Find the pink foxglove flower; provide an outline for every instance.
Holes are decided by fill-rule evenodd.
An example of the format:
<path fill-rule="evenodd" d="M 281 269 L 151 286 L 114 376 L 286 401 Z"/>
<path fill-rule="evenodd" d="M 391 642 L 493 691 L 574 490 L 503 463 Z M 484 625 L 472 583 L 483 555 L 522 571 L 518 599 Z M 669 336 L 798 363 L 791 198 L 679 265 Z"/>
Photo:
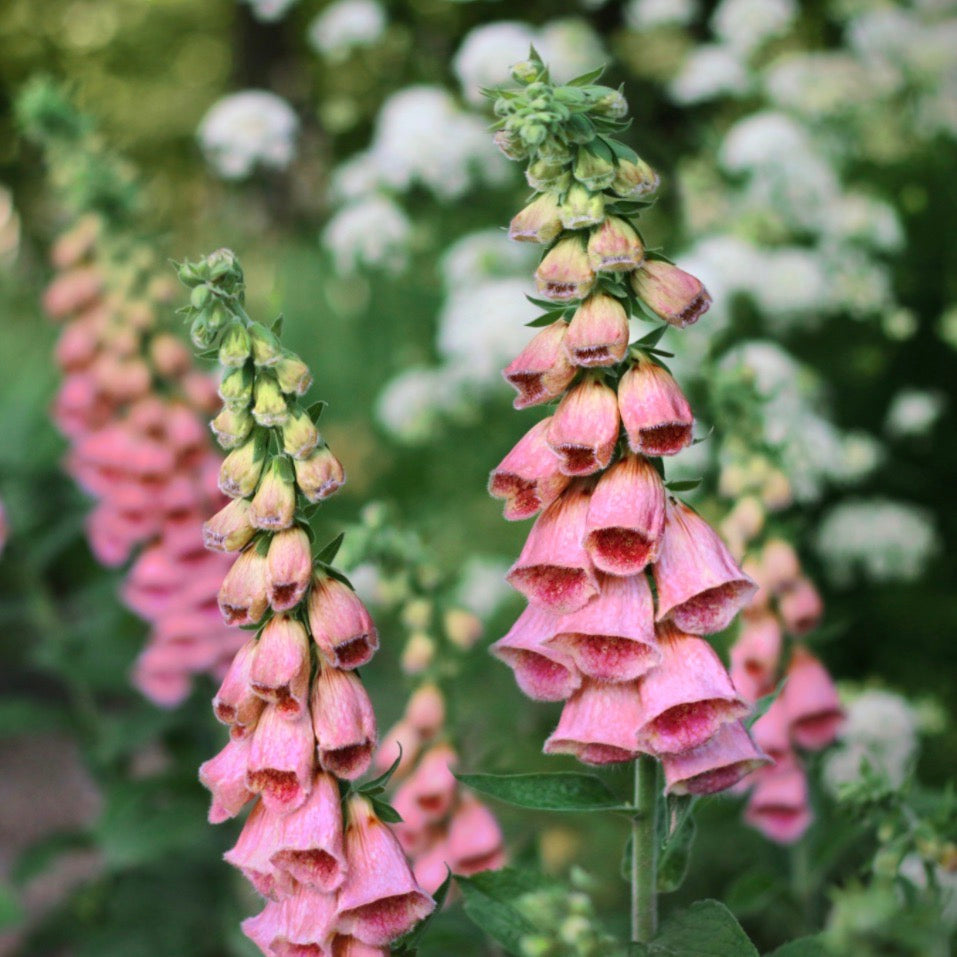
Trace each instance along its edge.
<path fill-rule="evenodd" d="M 308 714 L 301 715 L 297 720 L 286 719 L 276 706 L 270 705 L 265 708 L 253 733 L 247 768 L 246 785 L 251 792 L 261 794 L 267 810 L 281 814 L 293 811 L 305 802 L 313 781 L 315 760 L 313 734 Z"/>
<path fill-rule="evenodd" d="M 665 527 L 660 546 L 658 559 L 653 568 L 658 592 L 658 620 L 671 620 L 682 630 L 695 634 L 708 634 L 723 630 L 747 603 L 756 590 L 756 586 L 739 568 L 713 529 L 690 508 L 672 499 L 667 503 Z"/>
<path fill-rule="evenodd" d="M 607 216 L 602 223 L 593 229 L 589 237 L 587 248 L 589 265 L 597 272 L 631 272 L 644 261 L 644 247 L 636 231 L 627 221 L 615 216 Z"/>
<path fill-rule="evenodd" d="M 535 273 L 535 277 L 539 293 L 546 298 L 558 302 L 569 302 L 583 298 L 591 292 L 596 280 L 596 275 L 589 256 L 584 245 L 577 236 L 560 239 L 546 254 Z"/>
<path fill-rule="evenodd" d="M 808 578 L 801 576 L 789 586 L 780 597 L 778 603 L 778 608 L 785 630 L 795 636 L 803 636 L 817 627 L 823 614 L 823 603 L 817 589 Z"/>
<path fill-rule="evenodd" d="M 353 673 L 325 665 L 312 685 L 312 718 L 319 763 L 322 768 L 339 778 L 353 780 L 363 775 L 369 766 L 376 741 L 376 724 L 372 706 L 361 680 Z"/>
<path fill-rule="evenodd" d="M 513 403 L 515 409 L 522 409 L 549 401 L 561 394 L 576 375 L 577 369 L 569 361 L 563 345 L 568 326 L 563 320 L 557 320 L 537 334 L 526 347 L 503 371 L 504 378 L 518 393 Z"/>
<path fill-rule="evenodd" d="M 773 691 L 783 642 L 782 630 L 775 615 L 769 612 L 759 612 L 745 617 L 737 640 L 731 649 L 730 656 L 732 665 L 731 672 L 735 685 L 744 697 L 752 701 Z"/>
<path fill-rule="evenodd" d="M 794 651 L 787 673 L 788 682 L 781 697 L 790 723 L 790 734 L 798 745 L 810 750 L 817 750 L 831 743 L 836 736 L 844 717 L 836 689 L 830 676 L 819 660 L 801 646 Z"/>
<path fill-rule="evenodd" d="M 270 619 L 263 629 L 256 648 L 249 676 L 249 686 L 254 693 L 273 706 L 280 715 L 291 720 L 297 720 L 306 713 L 311 664 L 308 637 L 305 629 L 299 621 L 285 614 L 279 614 Z"/>
<path fill-rule="evenodd" d="M 623 359 L 627 350 L 629 335 L 628 316 L 620 301 L 604 293 L 596 293 L 585 299 L 575 312 L 564 339 L 563 346 L 572 364 L 586 368 L 615 365 Z"/>
<path fill-rule="evenodd" d="M 812 814 L 808 799 L 807 779 L 804 770 L 792 762 L 763 769 L 756 777 L 755 786 L 749 798 L 745 814 L 746 821 L 777 843 L 790 844 L 800 839 L 812 821 Z"/>
<path fill-rule="evenodd" d="M 488 489 L 492 496 L 505 501 L 504 514 L 506 519 L 519 520 L 532 516 L 555 500 L 571 481 L 571 477 L 561 471 L 559 460 L 549 446 L 546 437 L 551 420 L 550 416 L 536 424 L 514 447 L 491 474 Z"/>
<path fill-rule="evenodd" d="M 665 261 L 659 260 L 646 260 L 632 275 L 632 287 L 635 293 L 650 310 L 672 326 L 683 328 L 696 322 L 710 307 L 711 297 L 699 279 Z"/>
<path fill-rule="evenodd" d="M 741 722 L 733 722 L 722 726 L 718 732 L 703 744 L 695 748 L 681 753 L 664 755 L 662 759 L 667 792 L 679 795 L 686 794 L 709 794 L 730 788 L 757 769 L 770 762 L 754 742 Z"/>
<path fill-rule="evenodd" d="M 648 460 L 640 456 L 627 456 L 603 473 L 592 494 L 587 511 L 585 546 L 596 568 L 613 575 L 624 576 L 637 574 L 656 558 L 664 527 L 665 509 L 665 490 L 660 476 Z"/>
<path fill-rule="evenodd" d="M 542 193 L 512 219 L 509 229 L 509 238 L 517 241 L 547 244 L 553 241 L 562 232 L 562 221 L 559 204 L 552 193 Z"/>
<path fill-rule="evenodd" d="M 589 475 L 609 465 L 619 434 L 619 420 L 615 392 L 597 378 L 587 378 L 567 392 L 553 415 L 545 437 L 548 445 L 559 458 L 561 471 L 570 476 Z"/>
<path fill-rule="evenodd" d="M 672 456 L 691 444 L 693 419 L 689 404 L 677 384 L 668 371 L 650 360 L 643 360 L 629 368 L 622 377 L 618 389 L 618 400 L 621 418 L 632 451 L 651 456 Z"/>
<path fill-rule="evenodd" d="M 559 614 L 574 611 L 586 604 L 599 591 L 596 574 L 590 558 L 583 545 L 590 493 L 584 485 L 572 485 L 539 516 L 531 530 L 520 556 L 507 575 L 508 581 L 534 604 Z"/>
<path fill-rule="evenodd" d="M 337 668 L 351 669 L 360 667 L 369 661 L 378 647 L 378 633 L 366 608 L 350 587 L 328 575 L 316 575 L 308 599 L 309 624 L 314 641 L 325 657 Z"/>

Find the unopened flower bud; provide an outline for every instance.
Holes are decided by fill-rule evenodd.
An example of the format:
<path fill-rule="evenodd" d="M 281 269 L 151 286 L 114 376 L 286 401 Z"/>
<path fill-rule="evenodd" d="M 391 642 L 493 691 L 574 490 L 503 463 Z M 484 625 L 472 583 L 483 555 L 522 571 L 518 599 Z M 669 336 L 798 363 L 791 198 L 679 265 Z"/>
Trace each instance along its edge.
<path fill-rule="evenodd" d="M 212 297 L 212 291 L 206 283 L 204 283 L 194 287 L 191 291 L 190 298 L 190 306 L 197 310 L 203 310 L 209 303 Z"/>
<path fill-rule="evenodd" d="M 446 636 L 453 645 L 464 651 L 471 649 L 482 635 L 482 623 L 476 615 L 469 611 L 459 608 L 451 608 L 446 611 L 443 617 L 443 625 Z"/>
<path fill-rule="evenodd" d="M 561 225 L 566 229 L 573 230 L 596 225 L 603 221 L 605 203 L 603 195 L 599 192 L 593 192 L 579 183 L 574 183 L 569 189 L 560 208 Z"/>
<path fill-rule="evenodd" d="M 551 193 L 542 193 L 512 219 L 509 229 L 509 238 L 517 241 L 547 244 L 553 241 L 562 231 L 562 221 L 559 215 L 559 208 L 555 195 Z"/>
<path fill-rule="evenodd" d="M 250 441 L 228 453 L 220 468 L 218 486 L 224 495 L 234 498 L 250 496 L 258 483 L 264 461 L 262 456 L 257 457 L 256 441 Z"/>
<path fill-rule="evenodd" d="M 545 256 L 536 271 L 535 275 L 538 291 L 544 297 L 557 302 L 567 302 L 584 298 L 593 288 L 596 277 L 583 244 L 577 236 L 571 236 L 559 240 Z"/>
<path fill-rule="evenodd" d="M 269 531 L 278 531 L 292 526 L 295 509 L 295 486 L 289 473 L 288 459 L 276 457 L 271 462 L 252 500 L 248 518 L 254 527 Z"/>
<path fill-rule="evenodd" d="M 288 420 L 282 427 L 283 447 L 285 452 L 296 459 L 301 459 L 310 455 L 316 447 L 319 441 L 319 434 L 311 418 L 305 410 L 297 409 L 291 413 Z"/>
<path fill-rule="evenodd" d="M 295 607 L 303 597 L 311 579 L 312 565 L 312 553 L 308 535 L 302 528 L 295 526 L 279 532 L 272 537 L 267 555 L 266 574 L 267 591 L 271 607 L 277 611 L 289 610 Z"/>
<path fill-rule="evenodd" d="M 220 364 L 228 368 L 238 368 L 244 365 L 251 354 L 252 346 L 250 336 L 240 321 L 234 321 L 227 328 L 220 345 L 218 357 Z"/>
<path fill-rule="evenodd" d="M 401 614 L 401 621 L 408 628 L 421 630 L 429 627 L 431 623 L 433 610 L 432 602 L 423 598 L 417 598 L 408 602 L 403 608 Z"/>
<path fill-rule="evenodd" d="M 606 189 L 614 180 L 616 173 L 616 164 L 614 160 L 600 156 L 593 152 L 587 147 L 580 147 L 573 169 L 574 179 L 589 189 L 596 192 Z"/>
<path fill-rule="evenodd" d="M 299 487 L 305 497 L 311 502 L 318 502 L 328 497 L 338 490 L 345 483 L 345 475 L 342 465 L 328 447 L 324 445 L 315 450 L 307 459 L 294 459 L 295 476 Z"/>
<path fill-rule="evenodd" d="M 564 165 L 569 163 L 572 158 L 572 153 L 568 146 L 563 142 L 555 137 L 548 137 L 538 146 L 538 156 L 550 162 Z"/>
<path fill-rule="evenodd" d="M 647 260 L 632 274 L 631 283 L 635 293 L 649 309 L 670 325 L 683 328 L 696 322 L 709 309 L 712 299 L 700 280 L 670 263 L 659 260 Z"/>
<path fill-rule="evenodd" d="M 228 280 L 234 283 L 242 281 L 243 273 L 237 258 L 232 250 L 223 247 L 206 256 L 205 263 L 209 279 L 222 285 L 229 285 L 223 280 Z"/>
<path fill-rule="evenodd" d="M 536 190 L 544 192 L 551 191 L 560 193 L 565 191 L 571 183 L 571 175 L 563 164 L 544 159 L 537 160 L 526 169 L 526 179 L 530 187 Z"/>
<path fill-rule="evenodd" d="M 252 401 L 253 393 L 253 378 L 249 369 L 243 368 L 235 368 L 224 372 L 218 388 L 218 393 L 224 404 L 231 408 L 238 410 L 246 409 Z"/>
<path fill-rule="evenodd" d="M 499 149 L 509 160 L 518 161 L 526 159 L 528 155 L 527 149 L 519 138 L 513 133 L 506 130 L 499 130 L 493 138 L 493 142 Z"/>
<path fill-rule="evenodd" d="M 548 134 L 547 127 L 540 123 L 532 122 L 526 122 L 521 128 L 520 132 L 521 138 L 527 145 L 533 148 L 539 146 L 546 138 Z"/>
<path fill-rule="evenodd" d="M 416 632 L 411 635 L 402 652 L 400 666 L 405 673 L 411 675 L 419 674 L 426 670 L 433 661 L 436 649 L 434 641 L 431 636 L 424 632 Z"/>
<path fill-rule="evenodd" d="M 615 120 L 622 120 L 628 114 L 628 102 L 619 90 L 608 89 L 606 93 L 592 105 L 591 111 L 603 117 Z"/>
<path fill-rule="evenodd" d="M 764 483 L 760 491 L 761 498 L 768 510 L 773 511 L 778 511 L 788 507 L 793 502 L 793 495 L 790 481 L 787 475 L 779 469 L 774 469 Z"/>
<path fill-rule="evenodd" d="M 282 357 L 283 350 L 277 336 L 270 330 L 260 323 L 254 322 L 248 326 L 248 333 L 250 338 L 252 355 L 256 365 L 261 367 L 275 365 Z"/>
<path fill-rule="evenodd" d="M 211 346 L 215 338 L 216 330 L 212 321 L 212 314 L 204 310 L 196 316 L 190 326 L 190 338 L 194 346 L 198 349 L 206 349 Z"/>
<path fill-rule="evenodd" d="M 427 739 L 435 736 L 442 727 L 445 721 L 445 702 L 444 697 L 438 687 L 430 683 L 418 688 L 410 698 L 405 710 L 405 718 L 416 732 L 423 738 Z"/>
<path fill-rule="evenodd" d="M 541 67 L 532 61 L 528 60 L 524 60 L 516 63 L 510 67 L 510 73 L 513 79 L 518 83 L 527 86 L 535 82 L 541 74 Z"/>
<path fill-rule="evenodd" d="M 628 199 L 639 199 L 655 192 L 659 185 L 659 178 L 657 174 L 649 165 L 639 158 L 634 162 L 624 159 L 619 159 L 615 177 L 611 184 L 612 191 L 618 196 Z"/>
<path fill-rule="evenodd" d="M 231 501 L 205 523 L 203 527 L 203 537 L 205 547 L 212 550 L 227 552 L 237 551 L 244 548 L 256 532 L 249 519 L 249 502 L 244 498 L 237 498 Z"/>
<path fill-rule="evenodd" d="M 259 425 L 269 427 L 284 425 L 288 418 L 289 413 L 286 401 L 275 378 L 267 375 L 258 375 L 256 379 L 254 392 L 255 396 L 255 401 L 252 411 L 252 416 Z"/>
<path fill-rule="evenodd" d="M 591 267 L 598 272 L 630 272 L 641 264 L 644 258 L 644 247 L 636 231 L 626 220 L 613 216 L 608 216 L 603 223 L 591 232 L 588 243 L 588 256 Z"/>
<path fill-rule="evenodd" d="M 280 389 L 287 394 L 303 395 L 308 390 L 312 383 L 312 377 L 308 367 L 303 360 L 293 353 L 285 352 L 276 364 L 274 369 Z"/>
<path fill-rule="evenodd" d="M 215 435 L 220 446 L 225 449 L 233 449 L 243 443 L 252 430 L 254 423 L 252 416 L 245 410 L 238 411 L 225 407 L 220 412 L 210 423 L 210 427 Z"/>

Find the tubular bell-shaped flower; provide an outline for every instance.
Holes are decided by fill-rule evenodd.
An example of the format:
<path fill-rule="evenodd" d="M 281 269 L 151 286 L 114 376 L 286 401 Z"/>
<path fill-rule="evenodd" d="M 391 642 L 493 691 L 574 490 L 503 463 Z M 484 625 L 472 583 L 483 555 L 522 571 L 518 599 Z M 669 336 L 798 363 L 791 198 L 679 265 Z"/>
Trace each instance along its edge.
<path fill-rule="evenodd" d="M 232 253 L 222 249 L 203 260 L 180 266 L 180 278 L 191 288 L 193 334 L 208 348 L 221 336 L 220 353 L 228 362 L 221 393 L 232 404 L 229 413 L 241 419 L 253 407 L 247 439 L 224 464 L 219 480 L 235 498 L 205 527 L 207 545 L 239 552 L 219 591 L 219 607 L 228 624 L 254 627 L 256 635 L 240 648 L 213 702 L 216 718 L 229 725 L 231 740 L 221 752 L 202 766 L 199 779 L 212 791 L 211 823 L 235 816 L 250 800 L 255 802 L 236 845 L 225 855 L 269 902 L 260 914 L 243 922 L 243 930 L 268 957 L 379 953 L 435 908 L 431 897 L 418 885 L 394 835 L 353 783 L 368 770 L 376 743 L 376 723 L 372 705 L 357 671 L 378 649 L 378 635 L 371 617 L 344 577 L 331 564 L 340 542 L 332 542 L 314 559 L 301 509 L 332 494 L 343 480 L 341 466 L 326 446 L 314 450 L 315 421 L 303 421 L 297 402 L 311 380 L 303 362 L 283 348 L 273 332 L 249 319 L 243 307 L 242 272 Z M 221 313 L 215 336 L 210 331 L 209 302 Z M 298 437 L 290 440 L 291 422 Z"/>

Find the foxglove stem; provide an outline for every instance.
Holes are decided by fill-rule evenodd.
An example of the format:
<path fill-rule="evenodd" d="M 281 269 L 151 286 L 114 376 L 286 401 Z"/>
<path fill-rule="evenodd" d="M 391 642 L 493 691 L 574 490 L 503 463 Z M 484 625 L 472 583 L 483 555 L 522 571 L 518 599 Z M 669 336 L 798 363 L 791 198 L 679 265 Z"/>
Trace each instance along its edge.
<path fill-rule="evenodd" d="M 634 809 L 631 832 L 631 938 L 633 942 L 649 943 L 657 934 L 657 822 L 658 802 L 660 789 L 657 785 L 657 763 L 654 757 L 643 753 L 634 763 Z"/>

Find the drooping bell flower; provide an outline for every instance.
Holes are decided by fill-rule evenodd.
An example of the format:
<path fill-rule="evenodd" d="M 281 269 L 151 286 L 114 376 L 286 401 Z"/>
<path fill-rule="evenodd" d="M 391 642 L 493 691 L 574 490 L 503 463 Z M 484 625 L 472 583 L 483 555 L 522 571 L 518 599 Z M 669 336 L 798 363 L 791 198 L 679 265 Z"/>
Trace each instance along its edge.
<path fill-rule="evenodd" d="M 269 603 L 274 611 L 285 611 L 295 608 L 303 598 L 312 576 L 312 559 L 310 542 L 305 531 L 299 527 L 294 527 L 282 531 L 272 536 L 266 558 L 265 576 Z"/>
<path fill-rule="evenodd" d="M 658 558 L 653 568 L 658 594 L 657 621 L 671 620 L 680 630 L 694 634 L 711 634 L 725 629 L 739 610 L 748 604 L 757 587 L 740 569 L 713 529 L 689 507 L 673 498 L 666 503 L 665 527 L 660 544 Z"/>
<path fill-rule="evenodd" d="M 732 679 L 743 697 L 752 702 L 771 691 L 773 687 L 781 653 L 783 639 L 780 625 L 776 616 L 766 611 L 748 615 L 743 620 L 739 636 L 730 651 Z"/>
<path fill-rule="evenodd" d="M 741 722 L 733 722 L 721 726 L 718 732 L 698 747 L 679 753 L 662 755 L 662 761 L 667 793 L 679 795 L 692 794 L 698 795 L 715 793 L 732 787 L 753 771 L 769 763 L 769 758 L 760 751 Z"/>
<path fill-rule="evenodd" d="M 242 931 L 267 954 L 277 957 L 317 957 L 330 953 L 338 919 L 335 896 L 300 886 L 291 896 L 276 902 L 270 902 L 260 914 L 242 921 Z"/>
<path fill-rule="evenodd" d="M 289 875 L 279 870 L 271 863 L 270 858 L 276 848 L 283 821 L 282 816 L 268 811 L 260 800 L 255 804 L 245 822 L 236 844 L 224 854 L 224 860 L 241 871 L 259 894 L 273 901 L 292 895 L 295 886 Z"/>
<path fill-rule="evenodd" d="M 426 752 L 413 772 L 401 788 L 406 794 L 407 799 L 411 800 L 423 814 L 426 821 L 431 822 L 444 817 L 450 810 L 458 789 L 458 784 L 451 770 L 458 764 L 457 756 L 452 748 L 447 745 L 437 745 Z"/>
<path fill-rule="evenodd" d="M 417 688 L 410 697 L 405 709 L 405 716 L 409 723 L 424 740 L 429 740 L 435 736 L 444 725 L 446 717 L 445 697 L 436 685 L 431 683 L 426 683 Z"/>
<path fill-rule="evenodd" d="M 628 199 L 639 199 L 655 192 L 659 185 L 659 178 L 656 172 L 645 162 L 639 158 L 634 162 L 624 158 L 618 158 L 615 177 L 611 184 L 612 191 L 618 196 Z"/>
<path fill-rule="evenodd" d="M 530 517 L 549 504 L 565 489 L 571 480 L 570 476 L 564 474 L 559 467 L 559 460 L 547 443 L 546 436 L 551 421 L 550 417 L 540 421 L 527 432 L 490 475 L 488 490 L 492 497 L 505 500 L 504 515 L 508 520 L 518 520 Z"/>
<path fill-rule="evenodd" d="M 325 665 L 313 683 L 311 705 L 312 719 L 319 765 L 325 770 L 340 778 L 354 780 L 364 774 L 369 767 L 376 742 L 376 723 L 373 709 L 361 680 L 355 673 Z"/>
<path fill-rule="evenodd" d="M 257 647 L 256 639 L 251 639 L 236 654 L 213 701 L 213 710 L 217 719 L 230 727 L 230 732 L 233 737 L 244 737 L 253 730 L 265 705 L 264 700 L 255 693 L 250 686 L 250 674 Z"/>
<path fill-rule="evenodd" d="M 792 586 L 801 576 L 801 568 L 800 561 L 792 545 L 788 542 L 779 538 L 771 538 L 765 544 L 761 553 L 762 580 L 771 594 L 780 594 Z"/>
<path fill-rule="evenodd" d="M 637 734 L 645 719 L 636 683 L 598 683 L 585 679 L 580 689 L 566 702 L 556 728 L 546 741 L 543 749 L 545 754 L 571 754 L 584 763 L 599 765 L 632 761 L 638 756 Z"/>
<path fill-rule="evenodd" d="M 745 820 L 771 840 L 781 844 L 792 844 L 799 840 L 811 823 L 813 816 L 809 803 L 806 773 L 795 762 L 763 769 L 756 777 L 755 786 L 749 798 L 745 811 Z"/>
<path fill-rule="evenodd" d="M 199 771 L 200 782 L 212 793 L 212 799 L 207 820 L 212 824 L 219 823 L 236 816 L 245 804 L 255 796 L 247 786 L 247 766 L 250 754 L 251 736 L 231 738 L 219 753 L 201 765 Z"/>
<path fill-rule="evenodd" d="M 585 486 L 573 483 L 536 520 L 519 557 L 506 576 L 507 580 L 533 604 L 541 606 L 554 614 L 568 613 L 581 607 L 599 591 L 593 564 L 582 544 L 590 494 Z"/>
<path fill-rule="evenodd" d="M 223 618 L 228 625 L 239 626 L 255 624 L 262 618 L 268 605 L 265 575 L 266 560 L 255 547 L 250 547 L 238 556 L 224 579 L 219 592 L 218 601 Z"/>
<path fill-rule="evenodd" d="M 267 809 L 280 814 L 289 813 L 302 805 L 308 796 L 314 778 L 314 747 L 312 726 L 307 713 L 294 721 L 284 718 L 276 707 L 270 705 L 265 708 L 252 735 L 246 777 L 246 786 L 251 792 L 260 794 Z"/>
<path fill-rule="evenodd" d="M 771 704 L 765 713 L 753 723 L 752 732 L 755 740 L 762 750 L 778 763 L 792 758 L 790 735 L 790 721 L 782 693 Z"/>
<path fill-rule="evenodd" d="M 310 503 L 315 503 L 325 500 L 341 488 L 346 479 L 342 464 L 326 445 L 321 445 L 305 458 L 297 458 L 293 460 L 296 481 L 300 490 Z"/>
<path fill-rule="evenodd" d="M 325 657 L 337 668 L 351 669 L 360 667 L 368 662 L 378 647 L 378 633 L 367 609 L 349 586 L 328 575 L 318 574 L 314 579 L 308 600 L 308 615 L 310 629 L 314 640 Z"/>
<path fill-rule="evenodd" d="M 659 754 L 682 752 L 699 746 L 715 734 L 722 725 L 739 720 L 748 713 L 749 707 L 738 695 L 724 666 L 708 642 L 700 638 L 682 633 L 673 626 L 665 625 L 659 628 L 657 639 L 662 661 L 642 679 L 639 685 L 643 722 L 637 733 L 638 744 L 643 751 Z"/>
<path fill-rule="evenodd" d="M 535 276 L 538 292 L 547 299 L 558 302 L 569 302 L 583 298 L 591 292 L 597 278 L 584 245 L 577 236 L 570 236 L 559 240 L 545 255 L 536 271 Z"/>
<path fill-rule="evenodd" d="M 509 238 L 516 241 L 547 244 L 556 239 L 562 230 L 562 220 L 556 196 L 549 191 L 538 196 L 512 219 L 509 228 Z"/>
<path fill-rule="evenodd" d="M 602 223 L 591 231 L 587 245 L 588 261 L 592 269 L 598 272 L 629 272 L 635 269 L 643 262 L 645 253 L 643 244 L 635 229 L 625 220 L 615 216 L 607 216 Z"/>
<path fill-rule="evenodd" d="M 800 646 L 795 648 L 787 670 L 787 683 L 781 697 L 790 723 L 790 733 L 795 742 L 802 747 L 811 750 L 819 750 L 833 741 L 844 718 L 844 714 L 835 685 L 822 663 L 804 647 Z"/>
<path fill-rule="evenodd" d="M 347 863 L 347 878 L 339 892 L 336 904 L 338 908 L 337 928 L 340 933 L 352 936 L 371 946 L 385 946 L 409 930 L 435 908 L 434 902 L 417 883 L 395 837 L 388 828 L 375 814 L 370 803 L 357 793 L 348 798 L 348 823 L 345 834 L 345 851 Z"/>
<path fill-rule="evenodd" d="M 580 686 L 581 676 L 570 655 L 549 645 L 549 641 L 555 633 L 555 616 L 533 605 L 529 605 L 519 617 L 507 634 L 492 645 L 489 651 L 510 667 L 521 690 L 533 700 L 554 701 L 566 699 Z"/>
<path fill-rule="evenodd" d="M 505 863 L 504 837 L 497 818 L 486 806 L 472 795 L 467 793 L 462 795 L 458 806 L 453 813 L 449 826 L 447 850 L 451 869 L 455 873 L 467 876 L 484 871 L 497 869 Z"/>
<path fill-rule="evenodd" d="M 291 720 L 296 720 L 304 714 L 307 704 L 311 663 L 308 636 L 304 627 L 297 619 L 285 614 L 278 614 L 271 618 L 263 629 L 256 648 L 250 672 L 250 688 L 265 701 L 273 705 L 280 715 Z"/>
<path fill-rule="evenodd" d="M 621 578 L 609 576 L 602 580 L 600 594 L 580 609 L 554 620 L 549 629 L 555 634 L 544 643 L 545 650 L 559 651 L 573 663 L 574 669 L 591 680 L 609 682 L 627 682 L 639 678 L 660 662 L 661 656 L 653 624 L 653 603 L 650 588 L 644 576 Z"/>
<path fill-rule="evenodd" d="M 665 507 L 665 492 L 663 483 L 656 469 L 642 456 L 626 456 L 616 463 L 601 476 L 590 498 L 587 515 L 584 545 L 596 568 L 611 575 L 626 576 L 637 574 L 656 559 L 660 540 L 664 529 Z"/>
<path fill-rule="evenodd" d="M 564 321 L 559 319 L 536 334 L 525 348 L 503 371 L 504 378 L 518 393 L 512 404 L 519 410 L 550 401 L 560 395 L 576 375 L 577 369 L 569 360 L 563 345 L 568 326 Z"/>
<path fill-rule="evenodd" d="M 781 594 L 778 604 L 778 610 L 786 631 L 795 636 L 803 636 L 817 627 L 823 614 L 823 602 L 816 588 L 808 578 L 801 576 Z"/>
<path fill-rule="evenodd" d="M 203 524 L 203 540 L 206 548 L 218 551 L 229 552 L 239 551 L 245 547 L 257 532 L 250 521 L 248 499 L 238 498 L 231 501 Z"/>
<path fill-rule="evenodd" d="M 615 391 L 597 378 L 586 378 L 567 392 L 552 417 L 546 435 L 546 442 L 558 457 L 561 471 L 570 476 L 588 475 L 606 467 L 610 462 L 619 434 L 619 416 Z"/>
<path fill-rule="evenodd" d="M 296 503 L 295 484 L 283 474 L 283 468 L 279 463 L 284 461 L 288 464 L 289 459 L 276 458 L 263 476 L 256 492 L 250 503 L 249 520 L 258 529 L 275 532 L 292 526 Z"/>
<path fill-rule="evenodd" d="M 320 772 L 316 777 L 307 800 L 299 809 L 281 818 L 281 825 L 272 847 L 269 861 L 275 869 L 286 874 L 299 884 L 329 893 L 336 891 L 344 882 L 346 865 L 343 847 L 342 818 L 338 785 L 331 775 Z"/>
<path fill-rule="evenodd" d="M 627 350 L 629 337 L 629 326 L 627 313 L 619 300 L 605 293 L 595 293 L 584 300 L 575 312 L 564 339 L 563 346 L 572 365 L 583 367 L 598 367 L 614 365 L 622 360 Z"/>
<path fill-rule="evenodd" d="M 633 452 L 653 457 L 674 455 L 691 444 L 694 419 L 688 402 L 680 388 L 667 370 L 649 359 L 642 359 L 622 375 L 618 388 L 618 398 L 621 420 L 627 433 L 629 446 Z"/>
<path fill-rule="evenodd" d="M 650 310 L 672 326 L 683 328 L 694 323 L 707 311 L 711 304 L 711 297 L 699 279 L 668 262 L 661 260 L 646 260 L 632 273 L 631 281 L 634 292 Z"/>

